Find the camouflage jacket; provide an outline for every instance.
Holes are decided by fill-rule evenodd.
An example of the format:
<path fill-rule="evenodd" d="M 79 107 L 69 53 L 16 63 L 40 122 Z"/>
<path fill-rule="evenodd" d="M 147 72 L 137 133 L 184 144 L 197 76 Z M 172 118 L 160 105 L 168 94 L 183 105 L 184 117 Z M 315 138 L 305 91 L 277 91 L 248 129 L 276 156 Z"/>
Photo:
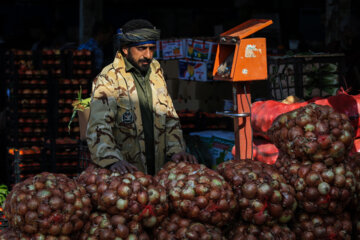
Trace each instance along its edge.
<path fill-rule="evenodd" d="M 97 164 L 103 167 L 108 166 L 120 160 L 125 160 L 136 166 L 139 170 L 146 173 L 147 169 L 145 155 L 145 145 L 143 127 L 137 92 L 132 74 L 125 71 L 125 63 L 122 55 L 118 52 L 113 63 L 105 67 L 99 75 L 94 79 L 92 97 L 90 105 L 90 115 L 87 130 L 87 141 L 92 160 Z M 154 59 L 151 64 L 150 83 L 152 91 L 154 124 L 155 162 L 155 172 L 158 172 L 163 165 L 166 157 L 170 157 L 175 153 L 185 150 L 185 144 L 177 113 L 174 108 L 171 98 L 168 93 L 162 70 L 158 61 Z"/>

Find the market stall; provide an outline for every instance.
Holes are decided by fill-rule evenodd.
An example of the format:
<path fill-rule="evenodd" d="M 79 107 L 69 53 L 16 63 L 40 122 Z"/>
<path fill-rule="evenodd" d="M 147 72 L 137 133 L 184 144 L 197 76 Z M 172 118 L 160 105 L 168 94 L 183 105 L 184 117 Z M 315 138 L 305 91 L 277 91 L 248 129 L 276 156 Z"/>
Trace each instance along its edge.
<path fill-rule="evenodd" d="M 330 81 L 325 92 L 330 96 L 313 96 L 314 86 L 308 99 L 302 100 L 312 80 L 326 76 L 328 80 L 341 71 L 326 62 L 317 64 L 308 86 L 292 81 L 291 91 L 283 91 L 283 83 L 289 83 L 271 69 L 282 62 L 268 61 L 265 38 L 249 38 L 257 31 L 270 25 L 273 21 L 264 19 L 253 19 L 225 32 L 215 39 L 170 39 L 158 41 L 157 57 L 163 64 L 169 90 L 182 125 L 188 152 L 196 156 L 198 163 L 168 161 L 154 176 L 139 171 L 123 174 L 92 164 L 84 133 L 87 124 L 91 83 L 94 77 L 92 55 L 90 51 L 44 51 L 40 53 L 11 50 L 6 55 L 8 69 L 4 76 L 8 84 L 9 116 L 7 164 L 9 189 L 0 188 L 0 200 L 4 202 L 0 215 L 0 239 L 60 239 L 64 240 L 81 239 L 159 239 L 332 239 L 359 239 L 359 226 L 360 156 L 357 149 L 359 134 L 359 95 L 349 95 L 342 87 L 341 81 Z M 270 80 L 270 93 L 275 95 L 273 100 L 254 101 L 251 81 Z M 267 79 L 268 71 L 272 79 Z"/>

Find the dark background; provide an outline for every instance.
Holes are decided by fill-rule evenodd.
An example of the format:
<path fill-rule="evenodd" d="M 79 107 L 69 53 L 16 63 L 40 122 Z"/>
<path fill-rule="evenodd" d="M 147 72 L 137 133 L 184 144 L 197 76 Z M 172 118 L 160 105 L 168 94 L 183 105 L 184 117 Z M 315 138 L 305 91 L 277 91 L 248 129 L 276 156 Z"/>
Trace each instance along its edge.
<path fill-rule="evenodd" d="M 326 0 L 303 0 L 299 1 L 293 0 L 247 0 L 195 1 L 186 0 L 180 1 L 147 1 L 141 0 L 135 1 L 103 0 L 96 3 L 95 9 L 87 9 L 88 13 L 94 12 L 94 17 L 99 18 L 111 24 L 114 30 L 132 18 L 146 18 L 162 30 L 162 38 L 213 36 L 217 34 L 214 30 L 214 26 L 219 25 L 225 31 L 251 18 L 261 17 L 273 19 L 274 23 L 266 32 L 271 32 L 268 39 L 271 48 L 288 48 L 288 39 L 300 39 L 302 50 L 326 50 L 330 46 L 325 46 L 325 22 Z M 6 41 L 8 47 L 13 47 L 29 49 L 43 32 L 49 39 L 58 41 L 59 43 L 68 42 L 79 42 L 79 10 L 80 0 L 49 1 L 39 0 L 17 0 L 13 1 L 3 0 L 0 4 L 0 36 Z M 359 1 L 351 0 L 351 21 L 349 25 L 351 38 L 358 39 L 360 34 L 356 31 L 359 21 L 360 5 Z M 85 28 L 91 28 L 92 21 L 83 23 Z M 342 0 L 332 0 L 333 4 L 342 5 Z M 334 51 L 340 51 L 333 46 Z"/>
<path fill-rule="evenodd" d="M 150 20 L 161 32 L 161 39 L 192 37 L 213 37 L 249 19 L 256 18 L 272 19 L 275 23 L 253 35 L 267 38 L 268 55 L 281 55 L 289 53 L 289 40 L 299 40 L 299 46 L 294 52 L 309 52 L 344 53 L 346 57 L 346 80 L 353 93 L 357 93 L 360 88 L 360 63 L 359 59 L 360 53 L 359 42 L 360 30 L 360 1 L 355 0 L 223 0 L 214 2 L 202 0 L 198 1 L 190 0 L 175 1 L 115 0 L 46 0 L 2 0 L 0 4 L 0 40 L 2 40 L 1 49 L 15 48 L 24 49 L 32 49 L 35 43 L 41 41 L 43 48 L 61 48 L 65 46 L 76 47 L 91 37 L 91 29 L 96 21 L 101 20 L 110 26 L 113 36 L 118 28 L 129 20 L 136 18 L 144 18 Z M 113 61 L 114 53 L 114 42 L 111 37 L 104 47 L 105 59 L 104 66 Z M 329 7 L 335 9 L 329 18 Z M 4 106 L 3 101 L 0 100 L 0 112 Z M 83 32 L 82 36 L 78 32 Z"/>

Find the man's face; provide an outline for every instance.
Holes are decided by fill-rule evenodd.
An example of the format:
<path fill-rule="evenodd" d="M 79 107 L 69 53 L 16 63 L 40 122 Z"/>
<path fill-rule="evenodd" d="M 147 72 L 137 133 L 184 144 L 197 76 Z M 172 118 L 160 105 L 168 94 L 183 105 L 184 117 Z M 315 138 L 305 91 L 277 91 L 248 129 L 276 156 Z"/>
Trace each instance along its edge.
<path fill-rule="evenodd" d="M 154 52 L 156 48 L 156 44 L 146 44 L 142 45 L 136 46 L 131 47 L 123 48 L 123 51 L 128 61 L 132 63 L 134 67 L 138 68 L 141 72 L 146 73 L 148 70 L 150 66 L 151 60 L 152 62 Z"/>

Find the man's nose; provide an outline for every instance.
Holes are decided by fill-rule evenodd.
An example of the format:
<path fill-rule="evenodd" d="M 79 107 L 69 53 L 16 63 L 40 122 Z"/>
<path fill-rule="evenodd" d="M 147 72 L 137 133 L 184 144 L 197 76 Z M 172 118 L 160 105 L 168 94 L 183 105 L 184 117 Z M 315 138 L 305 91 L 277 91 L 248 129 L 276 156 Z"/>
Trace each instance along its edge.
<path fill-rule="evenodd" d="M 150 59 L 152 58 L 152 52 L 148 47 L 145 51 L 144 56 L 145 58 Z"/>

